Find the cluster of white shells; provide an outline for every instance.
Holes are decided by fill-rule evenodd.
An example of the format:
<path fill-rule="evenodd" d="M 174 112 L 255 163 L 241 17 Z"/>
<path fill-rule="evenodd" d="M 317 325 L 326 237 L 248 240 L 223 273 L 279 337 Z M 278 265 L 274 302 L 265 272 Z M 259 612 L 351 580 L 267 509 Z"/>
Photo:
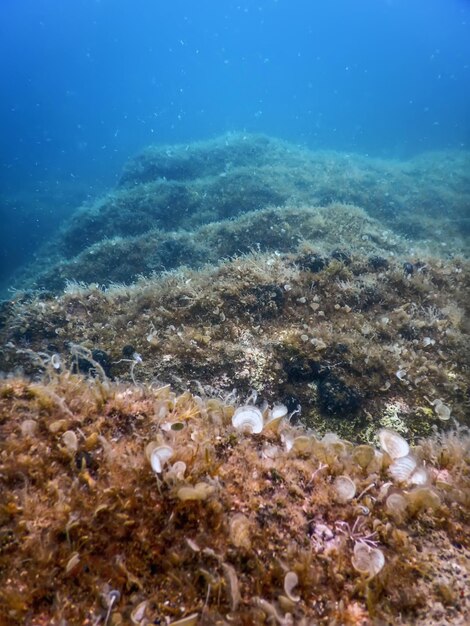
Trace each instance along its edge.
<path fill-rule="evenodd" d="M 253 401 L 226 412 L 215 401 L 207 405 L 207 414 L 212 421 L 220 426 L 227 418 L 235 430 L 245 435 L 256 436 L 271 429 L 280 433 L 278 442 L 266 441 L 261 450 L 261 457 L 271 462 L 284 453 L 315 456 L 319 463 L 318 472 L 327 467 L 333 467 L 342 459 L 353 464 L 370 476 L 380 474 L 385 468 L 392 480 L 382 485 L 376 500 L 385 503 L 385 509 L 390 516 L 400 520 L 404 519 L 407 513 L 426 508 L 436 508 L 440 503 L 439 495 L 429 486 L 428 472 L 417 456 L 411 452 L 407 441 L 397 433 L 388 429 L 382 429 L 378 434 L 379 450 L 370 445 L 355 446 L 332 433 L 326 433 L 320 440 L 312 433 L 300 432 L 294 428 L 283 428 L 280 424 L 288 424 L 288 408 L 282 404 L 260 407 L 256 406 Z M 175 460 L 175 450 L 165 439 L 185 427 L 184 423 L 164 423 L 159 426 L 166 434 L 160 435 L 146 446 L 146 456 L 156 476 L 175 487 L 177 497 L 181 500 L 204 500 L 217 489 L 210 481 L 188 484 L 185 479 L 186 465 L 180 460 Z M 351 536 L 355 540 L 351 562 L 356 571 L 371 578 L 381 571 L 385 563 L 384 553 L 373 543 Z M 355 499 L 359 501 L 374 483 L 358 495 L 353 471 L 351 477 L 345 473 L 337 475 L 332 484 L 336 501 L 345 504 Z M 251 535 L 249 519 L 240 513 L 232 517 L 230 523 L 230 541 L 236 547 L 247 549 L 251 548 Z M 295 572 L 287 572 L 285 579 L 285 599 L 293 604 L 300 598 L 293 591 L 299 582 Z M 69 436 L 63 438 L 67 447 L 73 447 L 73 439 Z M 369 513 L 367 506 L 360 506 L 361 515 Z"/>
<path fill-rule="evenodd" d="M 148 443 L 145 450 L 146 456 L 154 472 L 159 479 L 162 478 L 167 484 L 178 487 L 176 495 L 181 501 L 190 500 L 205 500 L 215 491 L 215 487 L 203 481 L 199 482 L 194 485 L 185 483 L 186 464 L 182 460 L 177 460 L 171 464 L 170 461 L 174 455 L 174 449 L 169 445 L 158 440 Z"/>
<path fill-rule="evenodd" d="M 360 445 L 348 450 L 351 459 L 370 474 L 386 468 L 392 480 L 382 485 L 378 495 L 378 501 L 385 501 L 385 508 L 388 514 L 401 522 L 407 514 L 426 509 L 436 509 L 440 504 L 439 494 L 429 485 L 429 477 L 426 469 L 416 456 L 412 453 L 406 440 L 397 433 L 388 429 L 382 429 L 378 434 L 380 451 L 368 445 Z M 353 552 L 352 565 L 360 573 L 372 578 L 384 567 L 385 557 L 379 548 L 362 541 L 356 541 Z M 343 474 L 337 476 L 333 482 L 337 502 L 344 503 L 353 500 L 356 496 L 356 484 L 350 476 Z M 314 446 L 316 452 L 324 462 L 328 463 L 328 448 L 332 448 L 341 454 L 341 445 L 348 447 L 348 443 L 340 440 L 332 434 L 328 434 Z"/>
<path fill-rule="evenodd" d="M 429 477 L 425 467 L 421 464 L 411 452 L 408 443 L 398 434 L 388 429 L 384 429 L 379 432 L 380 445 L 391 461 L 388 470 L 392 480 L 405 488 L 399 490 L 393 489 L 393 483 L 385 483 L 381 488 L 379 495 L 380 500 L 385 499 L 385 508 L 390 515 L 398 520 L 403 519 L 407 511 L 412 512 L 427 508 L 436 509 L 440 504 L 440 498 L 436 491 L 429 484 Z"/>
<path fill-rule="evenodd" d="M 252 404 L 247 404 L 236 409 L 232 417 L 232 425 L 236 430 L 250 434 L 258 434 L 268 428 L 277 427 L 283 418 L 287 416 L 288 410 L 286 406 L 282 404 L 277 404 L 271 409 L 265 408 L 264 411 Z"/>
<path fill-rule="evenodd" d="M 428 476 L 424 467 L 418 464 L 417 459 L 410 452 L 409 446 L 405 439 L 393 431 L 386 429 L 382 429 L 379 433 L 379 439 L 381 447 L 388 455 L 392 461 L 388 469 L 390 475 L 394 481 L 408 485 L 425 485 L 428 481 Z"/>

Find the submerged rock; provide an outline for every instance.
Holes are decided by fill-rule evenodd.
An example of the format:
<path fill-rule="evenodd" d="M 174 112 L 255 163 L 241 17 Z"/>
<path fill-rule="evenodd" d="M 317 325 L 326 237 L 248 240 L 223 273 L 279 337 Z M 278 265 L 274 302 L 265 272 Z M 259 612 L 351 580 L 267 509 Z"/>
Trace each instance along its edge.
<path fill-rule="evenodd" d="M 236 403 L 234 395 L 225 399 L 174 392 L 167 386 L 108 383 L 64 372 L 37 384 L 17 377 L 0 382 L 0 486 L 2 491 L 0 541 L 0 611 L 3 625 L 100 622 L 125 623 L 215 624 L 223 620 L 241 624 L 263 624 L 275 616 L 278 622 L 295 619 L 296 623 L 350 624 L 361 614 L 361 623 L 393 623 L 398 613 L 404 622 L 437 626 L 444 619 L 455 624 L 470 608 L 464 571 L 470 557 L 465 509 L 469 504 L 468 459 L 470 439 L 467 431 L 459 430 L 425 439 L 412 451 L 428 469 L 428 485 L 418 486 L 388 482 L 386 467 L 390 458 L 373 447 L 355 446 L 330 432 L 320 440 L 313 432 L 291 425 L 284 409 L 276 426 L 241 430 L 235 417 L 248 410 L 261 415 L 257 408 Z M 60 420 L 66 407 L 72 416 L 64 434 L 47 426 Z M 118 415 L 133 428 L 117 431 L 109 415 Z M 40 398 L 56 399 L 51 403 L 37 412 Z M 382 443 L 397 435 L 389 430 L 380 434 Z M 184 425 L 177 430 L 167 429 L 167 421 Z M 34 420 L 39 427 L 33 431 L 22 424 Z M 276 407 L 264 407 L 267 416 L 276 412 Z"/>
<path fill-rule="evenodd" d="M 197 267 L 255 249 L 267 251 L 295 251 L 307 241 L 318 247 L 317 251 L 304 253 L 302 265 L 313 272 L 320 271 L 329 260 L 348 265 L 353 250 L 369 254 L 376 268 L 383 267 L 390 253 L 408 253 L 410 239 L 439 255 L 448 253 L 441 241 L 452 242 L 452 254 L 465 249 L 464 235 L 470 198 L 465 154 L 453 154 L 451 165 L 452 188 L 442 182 L 442 155 L 427 155 L 405 162 L 377 160 L 356 155 L 306 150 L 276 139 L 258 135 L 231 134 L 213 140 L 187 145 L 151 146 L 129 161 L 116 188 L 75 211 L 56 237 L 39 251 L 33 264 L 24 270 L 15 285 L 60 291 L 68 281 L 94 282 L 104 285 L 132 282 L 136 277 L 186 266 Z M 414 267 L 407 258 L 405 267 Z"/>

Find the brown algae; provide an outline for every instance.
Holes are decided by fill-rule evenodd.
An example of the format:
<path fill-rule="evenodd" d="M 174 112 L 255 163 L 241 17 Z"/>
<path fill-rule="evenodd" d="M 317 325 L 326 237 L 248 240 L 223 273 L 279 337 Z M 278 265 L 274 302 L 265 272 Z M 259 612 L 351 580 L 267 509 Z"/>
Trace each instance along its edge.
<path fill-rule="evenodd" d="M 237 624 L 270 623 L 273 617 L 284 624 L 347 624 L 392 623 L 399 613 L 407 624 L 431 609 L 452 618 L 468 605 L 468 586 L 462 573 L 468 563 L 469 437 L 465 431 L 436 435 L 410 451 L 428 471 L 428 485 L 417 487 L 388 482 L 390 459 L 376 451 L 380 461 L 372 462 L 371 452 L 330 435 L 322 439 L 285 419 L 257 434 L 236 431 L 231 422 L 236 406 L 221 399 L 176 394 L 167 387 L 139 387 L 82 378 L 63 372 L 50 383 L 31 383 L 21 379 L 3 380 L 0 392 L 1 429 L 0 462 L 1 491 L 0 608 L 3 624 L 90 624 L 107 619 L 109 624 L 154 622 L 215 624 L 230 621 Z M 47 384 L 62 401 L 39 411 L 36 399 L 42 384 L 47 398 Z M 74 412 L 64 432 L 47 427 L 63 414 L 62 404 Z M 455 562 L 455 569 L 444 569 L 434 550 L 436 545 Z M 186 425 L 180 430 L 163 429 L 162 414 Z M 116 590 L 112 601 L 102 602 L 103 589 Z M 312 440 L 311 446 L 291 446 L 298 437 Z M 404 503 L 398 515 L 391 499 Z M 162 450 L 158 463 L 151 457 L 154 450 Z M 37 429 L 22 427 L 34 419 Z M 265 455 L 266 448 L 275 448 L 275 453 Z M 176 463 L 185 469 L 175 474 Z"/>

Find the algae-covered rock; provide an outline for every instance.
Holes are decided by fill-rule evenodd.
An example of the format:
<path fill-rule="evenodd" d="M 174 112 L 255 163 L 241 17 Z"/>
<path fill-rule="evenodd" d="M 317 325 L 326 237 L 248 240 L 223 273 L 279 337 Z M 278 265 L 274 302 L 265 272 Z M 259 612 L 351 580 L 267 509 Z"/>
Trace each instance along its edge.
<path fill-rule="evenodd" d="M 129 162 L 116 189 L 77 211 L 21 280 L 34 290 L 18 291 L 0 309 L 0 624 L 161 624 L 390 624 L 399 619 L 420 626 L 463 624 L 470 605 L 464 572 L 468 569 L 469 443 L 468 387 L 469 361 L 469 261 L 463 254 L 469 188 L 465 154 L 427 155 L 402 164 L 343 154 L 310 152 L 267 137 L 232 135 L 190 146 L 151 147 Z"/>
<path fill-rule="evenodd" d="M 276 614 L 278 623 L 355 624 L 394 623 L 398 614 L 404 623 L 434 626 L 446 622 L 463 625 L 470 604 L 464 571 L 469 561 L 467 508 L 469 503 L 468 458 L 470 438 L 462 429 L 426 439 L 411 451 L 426 468 L 427 485 L 416 487 L 389 482 L 386 454 L 371 446 L 367 464 L 362 462 L 364 445 L 357 447 L 330 432 L 323 439 L 290 423 L 287 415 L 272 425 L 270 406 L 257 411 L 264 424 L 253 432 L 231 425 L 238 406 L 233 395 L 221 398 L 172 392 L 168 386 L 119 384 L 63 372 L 37 384 L 16 377 L 0 383 L 0 580 L 0 612 L 2 626 L 55 624 L 124 623 L 216 624 L 229 621 L 238 624 L 268 624 Z M 64 421 L 60 430 L 51 426 Z"/>
<path fill-rule="evenodd" d="M 404 271 L 402 259 L 390 257 L 387 267 L 377 269 L 364 254 L 349 254 L 346 260 L 336 251 L 328 256 L 321 254 L 322 263 L 310 262 L 319 258 L 311 251 L 296 253 L 251 253 L 199 270 L 179 270 L 141 279 L 131 286 L 118 285 L 105 289 L 72 283 L 61 296 L 43 293 L 23 299 L 18 298 L 4 309 L 0 338 L 4 347 L 0 354 L 0 367 L 5 373 L 20 368 L 33 377 L 46 373 L 52 358 L 59 359 L 60 368 L 89 373 L 97 369 L 95 355 L 106 355 L 106 362 L 99 360 L 108 378 L 119 380 L 170 383 L 180 390 L 214 389 L 216 393 L 229 393 L 234 389 L 247 398 L 253 390 L 271 402 L 280 401 L 294 409 L 299 406 L 300 420 L 320 432 L 333 429 L 349 439 L 368 442 L 374 430 L 387 426 L 411 436 L 430 434 L 433 425 L 445 428 L 454 425 L 448 416 L 469 424 L 465 402 L 468 386 L 469 356 L 465 311 L 468 301 L 468 261 L 462 260 L 412 259 L 418 269 L 412 276 Z"/>
<path fill-rule="evenodd" d="M 57 237 L 39 252 L 34 263 L 17 279 L 17 286 L 37 287 L 60 291 L 69 280 L 101 283 L 132 282 L 139 275 L 146 275 L 182 266 L 199 267 L 204 260 L 211 263 L 253 248 L 264 250 L 296 250 L 302 241 L 310 241 L 332 252 L 340 241 L 348 248 L 366 250 L 378 258 L 409 249 L 409 236 L 414 239 L 414 245 L 443 257 L 464 250 L 470 200 L 469 161 L 466 153 L 430 154 L 404 162 L 379 160 L 356 155 L 308 150 L 266 136 L 231 134 L 209 141 L 185 145 L 150 147 L 129 161 L 116 188 L 74 212 Z"/>

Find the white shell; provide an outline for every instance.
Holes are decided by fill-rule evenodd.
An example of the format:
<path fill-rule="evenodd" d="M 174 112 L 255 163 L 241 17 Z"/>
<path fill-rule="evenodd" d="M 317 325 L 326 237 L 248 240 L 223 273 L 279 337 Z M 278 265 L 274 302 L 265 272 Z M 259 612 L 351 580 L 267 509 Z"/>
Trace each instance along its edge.
<path fill-rule="evenodd" d="M 327 431 L 321 440 L 322 443 L 327 445 L 336 444 L 340 442 L 341 441 L 339 437 L 336 433 L 328 432 Z"/>
<path fill-rule="evenodd" d="M 352 445 L 347 442 L 340 439 L 336 433 L 327 432 L 320 441 L 325 446 L 328 451 L 336 457 L 340 457 L 348 450 L 346 449 Z"/>
<path fill-rule="evenodd" d="M 215 491 L 214 487 L 204 482 L 199 482 L 193 486 L 189 485 L 181 487 L 177 492 L 177 496 L 180 500 L 184 501 L 191 500 L 204 500 L 208 498 Z"/>
<path fill-rule="evenodd" d="M 294 440 L 292 433 L 281 433 L 281 437 L 280 435 L 281 440 L 284 445 L 287 452 L 288 452 L 292 449 Z"/>
<path fill-rule="evenodd" d="M 149 458 L 153 471 L 156 473 L 161 473 L 166 462 L 170 459 L 173 454 L 173 449 L 169 446 L 163 445 L 155 447 L 151 452 Z"/>
<path fill-rule="evenodd" d="M 294 571 L 290 571 L 285 575 L 284 582 L 284 590 L 287 597 L 293 602 L 300 602 L 300 596 L 292 594 L 293 589 L 297 586 L 298 582 L 298 576 Z"/>
<path fill-rule="evenodd" d="M 65 573 L 69 574 L 76 568 L 80 561 L 80 556 L 78 552 L 74 552 L 69 559 L 66 566 Z"/>
<path fill-rule="evenodd" d="M 393 484 L 392 482 L 386 482 L 380 487 L 377 498 L 378 501 L 381 502 L 387 497 L 389 491 Z"/>
<path fill-rule="evenodd" d="M 340 502 L 344 503 L 350 500 L 355 496 L 356 492 L 356 488 L 355 484 L 350 477 L 345 475 L 341 475 L 336 478 L 334 482 L 334 486 L 336 493 L 336 499 Z"/>
<path fill-rule="evenodd" d="M 305 435 L 301 435 L 294 438 L 293 443 L 293 449 L 300 454 L 304 454 L 310 451 L 312 447 L 312 438 Z"/>
<path fill-rule="evenodd" d="M 251 538 L 250 521 L 243 513 L 236 513 L 230 521 L 229 528 L 230 540 L 232 544 L 238 548 L 242 548 L 246 550 L 251 550 Z"/>
<path fill-rule="evenodd" d="M 435 509 L 440 506 L 441 502 L 439 494 L 430 488 L 425 486 L 423 487 L 417 487 L 406 494 L 408 506 L 414 512 L 426 509 Z"/>
<path fill-rule="evenodd" d="M 165 473 L 164 481 L 170 484 L 178 482 L 183 480 L 186 469 L 186 464 L 182 461 L 177 461 L 169 467 Z"/>
<path fill-rule="evenodd" d="M 357 463 L 364 470 L 375 457 L 375 451 L 373 447 L 368 445 L 360 445 L 355 447 L 352 454 L 352 457 L 355 463 Z"/>
<path fill-rule="evenodd" d="M 77 451 L 78 447 L 78 440 L 75 432 L 71 430 L 68 430 L 62 434 L 62 440 L 68 451 L 68 452 L 73 453 Z"/>
<path fill-rule="evenodd" d="M 148 600 L 144 600 L 137 605 L 132 611 L 130 616 L 133 625 L 139 626 L 142 620 L 144 619 L 146 610 L 148 604 Z"/>
<path fill-rule="evenodd" d="M 186 465 L 187 464 L 182 461 L 178 461 L 173 464 L 173 465 L 171 469 L 175 476 L 178 480 L 183 480 L 186 469 Z"/>
<path fill-rule="evenodd" d="M 409 446 L 405 439 L 392 430 L 386 429 L 381 429 L 378 434 L 381 447 L 392 459 L 396 459 L 407 456 L 409 453 Z"/>
<path fill-rule="evenodd" d="M 22 435 L 26 437 L 26 436 L 31 437 L 36 433 L 38 426 L 37 422 L 35 420 L 31 419 L 25 419 L 21 424 L 21 431 Z"/>
<path fill-rule="evenodd" d="M 187 544 L 190 548 L 192 550 L 195 552 L 200 552 L 201 550 L 201 549 L 197 543 L 193 540 L 190 538 L 186 538 L 185 540 Z"/>
<path fill-rule="evenodd" d="M 385 559 L 383 554 L 379 549 L 370 547 L 364 543 L 356 542 L 354 548 L 354 553 L 352 560 L 353 567 L 360 573 L 366 574 L 370 577 L 373 577 L 381 571 L 385 563 Z"/>
<path fill-rule="evenodd" d="M 428 481 L 428 475 L 426 469 L 423 467 L 419 467 L 414 471 L 409 480 L 412 485 L 421 486 L 425 485 Z"/>
<path fill-rule="evenodd" d="M 281 451 L 279 447 L 274 445 L 268 445 L 264 446 L 261 452 L 261 458 L 266 459 L 274 460 L 278 457 Z"/>
<path fill-rule="evenodd" d="M 238 408 L 234 413 L 232 420 L 233 427 L 237 430 L 255 434 L 261 433 L 263 429 L 263 417 L 261 412 L 255 405 L 246 405 Z"/>
<path fill-rule="evenodd" d="M 387 497 L 385 504 L 386 512 L 393 516 L 393 517 L 400 518 L 404 515 L 407 507 L 407 502 L 404 496 L 398 493 L 393 493 Z"/>
<path fill-rule="evenodd" d="M 278 404 L 273 406 L 272 410 L 269 413 L 269 417 L 264 427 L 266 429 L 277 429 L 280 423 L 288 414 L 288 410 L 286 406 L 282 404 Z"/>
<path fill-rule="evenodd" d="M 434 408 L 435 411 L 440 420 L 445 421 L 449 420 L 451 415 L 451 409 L 446 405 L 441 401 L 443 400 L 438 399 L 433 402 Z"/>
<path fill-rule="evenodd" d="M 367 467 L 367 471 L 369 474 L 376 473 L 380 472 L 384 464 L 384 460 L 386 455 L 385 453 L 375 449 L 374 457 Z"/>
<path fill-rule="evenodd" d="M 393 479 L 400 482 L 407 482 L 415 470 L 417 465 L 416 460 L 412 456 L 408 455 L 397 459 L 391 464 L 389 468 L 389 472 Z"/>
<path fill-rule="evenodd" d="M 287 415 L 288 411 L 287 407 L 283 404 L 276 404 L 278 405 L 274 405 L 271 411 L 270 415 L 271 419 L 274 419 L 283 418 Z"/>

